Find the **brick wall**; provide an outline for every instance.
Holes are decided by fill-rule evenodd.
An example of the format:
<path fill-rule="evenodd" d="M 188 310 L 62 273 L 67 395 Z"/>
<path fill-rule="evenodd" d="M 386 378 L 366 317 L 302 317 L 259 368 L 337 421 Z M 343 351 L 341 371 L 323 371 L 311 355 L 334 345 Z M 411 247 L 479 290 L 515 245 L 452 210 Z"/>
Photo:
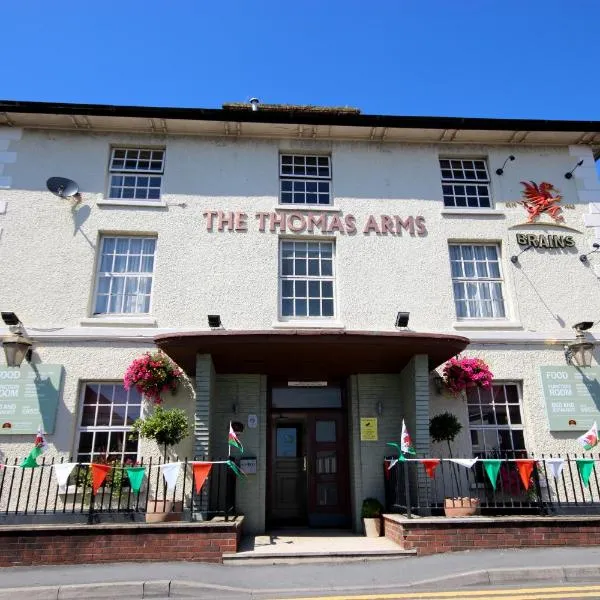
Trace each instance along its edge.
<path fill-rule="evenodd" d="M 240 540 L 242 518 L 231 522 L 215 524 L 195 523 L 92 525 L 13 527 L 0 527 L 0 567 L 26 565 L 73 564 L 136 561 L 187 561 L 221 563 L 223 553 L 236 551 Z"/>
<path fill-rule="evenodd" d="M 597 546 L 600 533 L 600 517 L 479 517 L 471 519 L 427 518 L 410 520 L 396 515 L 385 515 L 384 520 L 385 535 L 405 549 L 416 549 L 419 555 L 423 555 L 447 552 L 481 549 L 563 546 Z"/>

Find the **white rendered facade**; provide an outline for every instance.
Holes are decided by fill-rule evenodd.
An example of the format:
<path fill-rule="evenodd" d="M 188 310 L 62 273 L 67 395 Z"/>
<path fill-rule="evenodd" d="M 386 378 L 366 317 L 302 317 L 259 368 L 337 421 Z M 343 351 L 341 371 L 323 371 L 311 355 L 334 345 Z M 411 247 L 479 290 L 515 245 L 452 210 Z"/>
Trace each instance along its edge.
<path fill-rule="evenodd" d="M 151 132 L 134 117 L 114 117 L 87 130 L 76 110 L 69 126 L 65 116 L 14 112 L 9 124 L 0 128 L 0 308 L 16 312 L 34 343 L 34 362 L 64 365 L 65 374 L 54 434 L 48 436 L 51 452 L 61 456 L 76 455 L 85 382 L 119 382 L 132 359 L 153 348 L 156 335 L 209 331 L 205 315 L 219 314 L 226 331 L 337 330 L 353 332 L 393 333 L 396 312 L 410 311 L 409 331 L 464 336 L 472 341 L 465 354 L 486 360 L 498 382 L 518 385 L 525 447 L 530 452 L 572 452 L 578 450 L 574 435 L 549 432 L 538 366 L 565 364 L 563 345 L 575 337 L 571 325 L 600 316 L 600 260 L 591 255 L 587 264 L 579 260 L 600 238 L 600 185 L 595 174 L 593 150 L 600 146 L 599 127 L 576 135 L 547 132 L 525 139 L 508 131 L 471 130 L 466 136 L 415 134 L 407 128 L 390 128 L 387 138 L 365 127 L 312 128 L 259 122 L 207 123 L 205 131 L 185 131 L 185 120 Z M 472 455 L 466 402 L 436 392 L 425 358 L 420 353 L 396 372 L 373 374 L 352 372 L 343 380 L 347 403 L 349 482 L 352 522 L 357 525 L 362 498 L 383 495 L 381 465 L 388 441 L 397 441 L 402 418 L 408 420 L 420 454 L 443 454 L 445 449 L 428 444 L 427 418 L 448 409 L 464 422 L 456 454 Z M 243 432 L 244 446 L 257 460 L 257 473 L 238 489 L 238 502 L 250 531 L 265 530 L 269 462 L 267 458 L 269 377 L 264 373 L 218 373 L 210 356 L 197 355 L 190 383 L 166 404 L 185 408 L 196 423 L 196 433 L 174 450 L 178 456 L 222 456 L 226 451 L 226 429 L 230 419 L 246 422 L 249 414 L 257 415 L 258 425 Z M 107 238 L 156 240 L 147 302 L 98 309 L 101 246 Z M 502 310 L 473 317 L 457 314 L 450 261 L 450 246 L 494 248 L 499 271 L 493 276 L 502 293 Z M 332 260 L 332 271 L 319 271 L 318 311 L 315 318 L 282 311 L 282 248 L 291 242 L 325 244 L 321 260 Z M 281 156 L 327 157 L 330 204 L 289 204 L 281 201 Z M 119 198 L 110 200 L 114 149 L 143 149 L 161 153 L 160 182 L 135 184 L 160 190 L 160 198 L 126 199 L 119 187 Z M 440 160 L 484 160 L 487 170 L 490 206 L 444 207 Z M 560 231 L 543 215 L 544 229 L 510 229 L 527 221 L 521 200 L 522 181 L 551 182 L 562 192 L 564 224 L 577 231 Z M 522 250 L 515 239 L 518 231 L 540 234 L 568 234 L 576 240 L 574 248 L 536 248 L 522 254 L 514 265 L 509 258 Z M 46 189 L 45 181 L 52 176 L 68 177 L 79 184 L 82 202 L 57 198 Z M 31 446 L 31 436 L 0 435 L 0 449 L 6 457 L 25 455 Z M 361 441 L 359 418 L 379 416 L 378 441 Z M 338 217 L 341 225 L 328 231 L 317 216 Z M 509 154 L 516 156 L 500 176 L 495 173 Z M 158 449 L 142 443 L 139 454 L 158 453 Z M 301 286 L 284 298 L 303 299 Z M 569 180 L 563 177 L 580 160 L 584 161 Z M 413 232 L 401 224 L 413 216 Z M 286 232 L 280 223 L 283 214 L 288 218 Z"/>

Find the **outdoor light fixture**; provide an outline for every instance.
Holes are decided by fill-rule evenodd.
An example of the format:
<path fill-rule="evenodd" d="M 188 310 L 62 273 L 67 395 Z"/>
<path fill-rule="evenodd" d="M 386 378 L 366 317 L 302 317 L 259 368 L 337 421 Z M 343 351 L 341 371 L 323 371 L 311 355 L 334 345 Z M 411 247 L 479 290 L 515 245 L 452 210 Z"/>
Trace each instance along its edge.
<path fill-rule="evenodd" d="M 534 247 L 532 245 L 528 245 L 530 246 L 527 246 L 516 255 L 512 255 L 510 258 L 511 262 L 516 265 L 519 261 L 519 256 Z"/>
<path fill-rule="evenodd" d="M 584 332 L 591 328 L 595 323 L 591 321 L 577 323 L 573 327 L 576 332 L 576 337 L 575 341 L 567 343 L 564 348 L 567 364 L 582 367 L 591 367 L 592 353 L 594 347 L 594 343 L 585 339 Z"/>
<path fill-rule="evenodd" d="M 501 176 L 504 172 L 504 169 L 508 161 L 512 161 L 511 162 L 515 160 L 515 156 L 513 155 L 509 155 L 505 160 L 501 168 L 496 169 L 496 174 Z"/>
<path fill-rule="evenodd" d="M 597 250 L 600 250 L 600 243 L 593 243 L 592 245 L 594 249 L 586 254 L 583 254 L 579 256 L 580 261 L 586 265 L 589 261 L 587 257 L 591 254 L 592 254 L 599 251 Z"/>
<path fill-rule="evenodd" d="M 20 367 L 26 357 L 29 362 L 32 342 L 25 332 L 22 324 L 14 312 L 1 312 L 2 321 L 9 327 L 10 334 L 2 339 L 2 343 L 5 355 L 7 365 L 10 367 Z"/>
<path fill-rule="evenodd" d="M 408 326 L 409 318 L 409 312 L 398 312 L 397 315 L 395 325 L 398 328 L 405 328 Z"/>
<path fill-rule="evenodd" d="M 565 173 L 564 177 L 567 179 L 571 179 L 573 177 L 573 173 L 577 168 L 583 164 L 584 160 L 582 159 L 579 161 L 578 161 L 574 168 L 570 171 L 566 173 Z"/>
<path fill-rule="evenodd" d="M 210 328 L 219 328 L 222 326 L 221 319 L 220 315 L 208 315 L 208 324 Z"/>

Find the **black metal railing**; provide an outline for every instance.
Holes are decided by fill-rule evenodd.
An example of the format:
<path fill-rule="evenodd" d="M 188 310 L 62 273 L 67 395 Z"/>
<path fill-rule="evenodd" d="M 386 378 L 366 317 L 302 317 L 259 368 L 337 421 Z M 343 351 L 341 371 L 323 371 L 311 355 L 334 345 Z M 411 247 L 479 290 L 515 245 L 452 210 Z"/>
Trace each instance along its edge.
<path fill-rule="evenodd" d="M 441 460 L 437 466 L 433 479 L 428 477 L 422 464 L 415 460 L 401 461 L 388 470 L 390 456 L 384 463 L 386 509 L 390 512 L 402 513 L 409 517 L 416 515 L 424 516 L 473 514 L 492 515 L 513 515 L 600 514 L 600 456 L 589 454 L 544 454 L 536 455 L 519 452 L 505 452 L 485 455 L 481 454 L 477 458 L 489 458 L 502 460 L 494 488 L 481 461 L 468 468 L 447 460 Z M 533 468 L 526 488 L 517 467 L 516 459 L 534 459 Z M 578 466 L 578 461 L 592 459 L 592 464 L 588 463 L 589 479 L 586 486 Z M 564 460 L 559 474 L 556 478 L 551 463 Z"/>
<path fill-rule="evenodd" d="M 209 475 L 200 492 L 196 493 L 193 477 L 193 464 L 186 459 L 181 461 L 181 467 L 176 484 L 172 489 L 167 489 L 160 466 L 164 464 L 163 460 L 151 458 L 138 461 L 137 466 L 145 467 L 145 475 L 139 492 L 133 491 L 127 475 L 126 466 L 112 466 L 104 482 L 95 495 L 92 489 L 92 478 L 89 466 L 78 464 L 74 467 L 65 486 L 59 487 L 55 474 L 55 465 L 74 461 L 67 458 L 41 457 L 36 468 L 19 468 L 22 458 L 5 461 L 0 472 L 0 523 L 41 522 L 80 522 L 93 523 L 108 521 L 208 520 L 218 516 L 228 519 L 236 514 L 235 505 L 236 476 L 228 465 L 223 463 L 213 464 Z"/>

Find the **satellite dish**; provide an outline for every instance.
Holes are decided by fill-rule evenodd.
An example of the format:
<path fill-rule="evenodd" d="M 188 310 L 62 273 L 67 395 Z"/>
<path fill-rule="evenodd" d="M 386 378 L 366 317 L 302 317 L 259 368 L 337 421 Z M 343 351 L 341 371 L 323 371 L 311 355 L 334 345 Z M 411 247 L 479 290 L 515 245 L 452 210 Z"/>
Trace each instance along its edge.
<path fill-rule="evenodd" d="M 64 198 L 75 196 L 78 194 L 79 188 L 75 181 L 61 177 L 52 177 L 47 180 L 46 184 L 49 191 L 58 196 Z"/>

